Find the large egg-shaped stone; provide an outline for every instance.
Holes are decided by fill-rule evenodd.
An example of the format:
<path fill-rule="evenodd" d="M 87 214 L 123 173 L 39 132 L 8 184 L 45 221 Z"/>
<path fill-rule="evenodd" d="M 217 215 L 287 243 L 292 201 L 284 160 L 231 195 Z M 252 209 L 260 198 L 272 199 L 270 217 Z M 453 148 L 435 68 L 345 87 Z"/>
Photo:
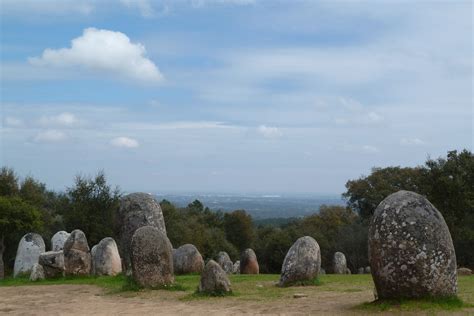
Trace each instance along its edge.
<path fill-rule="evenodd" d="M 452 240 L 449 230 L 441 213 L 424 197 L 416 193 L 408 191 L 400 191 L 385 198 L 378 206 L 369 227 L 369 258 L 371 271 L 379 298 L 409 298 L 450 296 L 456 294 L 457 288 L 456 258 Z"/>

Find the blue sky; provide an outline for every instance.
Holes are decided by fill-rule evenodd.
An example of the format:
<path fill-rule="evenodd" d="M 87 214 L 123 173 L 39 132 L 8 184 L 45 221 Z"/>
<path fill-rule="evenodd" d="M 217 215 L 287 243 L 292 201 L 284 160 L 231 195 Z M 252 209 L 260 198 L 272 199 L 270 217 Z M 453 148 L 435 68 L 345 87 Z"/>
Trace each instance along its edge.
<path fill-rule="evenodd" d="M 21 176 L 32 175 L 58 191 L 70 186 L 76 173 L 90 175 L 104 169 L 110 181 L 126 191 L 172 192 L 187 191 L 241 193 L 342 193 L 347 180 L 368 174 L 373 166 L 414 166 L 423 163 L 427 157 L 441 157 L 449 150 L 473 147 L 473 26 L 471 1 L 339 1 L 180 0 L 175 1 L 119 0 L 115 1 L 1 0 L 1 164 L 13 167 Z"/>

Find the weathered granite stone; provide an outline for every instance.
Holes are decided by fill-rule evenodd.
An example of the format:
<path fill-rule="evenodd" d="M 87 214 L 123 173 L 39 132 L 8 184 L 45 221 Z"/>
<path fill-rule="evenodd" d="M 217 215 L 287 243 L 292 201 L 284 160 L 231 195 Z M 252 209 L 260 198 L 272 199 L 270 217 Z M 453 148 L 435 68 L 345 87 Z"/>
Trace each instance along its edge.
<path fill-rule="evenodd" d="M 72 231 L 65 243 L 63 251 L 64 255 L 65 271 L 66 275 L 89 275 L 91 271 L 91 257 L 87 239 L 84 233 L 81 230 L 77 229 Z"/>
<path fill-rule="evenodd" d="M 201 276 L 199 287 L 199 292 L 203 292 L 213 294 L 226 294 L 231 292 L 231 284 L 228 278 L 226 273 L 219 264 L 214 261 L 215 260 L 210 260 L 206 265 L 203 272 Z"/>
<path fill-rule="evenodd" d="M 173 251 L 173 255 L 174 273 L 178 274 L 201 273 L 204 267 L 204 261 L 199 251 L 194 245 L 190 244 L 186 244 Z"/>
<path fill-rule="evenodd" d="M 97 244 L 93 246 L 90 251 L 91 257 L 91 275 L 95 275 L 95 266 L 94 259 L 95 253 L 97 249 Z"/>
<path fill-rule="evenodd" d="M 100 241 L 97 245 L 93 247 L 93 251 L 91 251 L 92 256 L 93 268 L 93 273 L 98 276 L 103 275 L 113 276 L 118 274 L 122 272 L 122 265 L 117 246 L 113 238 L 107 237 Z"/>
<path fill-rule="evenodd" d="M 347 264 L 345 255 L 341 252 L 337 252 L 334 254 L 333 261 L 333 273 L 336 274 L 347 274 Z"/>
<path fill-rule="evenodd" d="M 45 276 L 43 268 L 40 264 L 36 263 L 33 266 L 30 276 L 30 281 L 34 281 L 43 280 L 45 279 Z"/>
<path fill-rule="evenodd" d="M 172 245 L 167 237 L 162 230 L 152 226 L 145 226 L 138 228 L 132 238 L 131 249 L 132 274 L 135 281 L 142 287 L 157 287 L 174 283 L 173 266 Z"/>
<path fill-rule="evenodd" d="M 41 253 L 45 252 L 45 244 L 43 238 L 39 234 L 33 233 L 26 233 L 21 239 L 18 246 L 14 266 L 14 277 L 21 275 L 25 275 L 29 276 L 33 267 L 35 263 L 38 263 L 38 258 Z"/>
<path fill-rule="evenodd" d="M 63 250 L 58 251 L 51 251 L 40 254 L 39 259 L 39 264 L 43 266 L 45 277 L 46 279 L 52 278 L 56 278 L 64 276 L 65 272 L 65 267 Z"/>
<path fill-rule="evenodd" d="M 232 274 L 233 273 L 234 274 L 240 274 L 240 260 L 238 260 L 234 263 L 233 268 Z"/>
<path fill-rule="evenodd" d="M 57 231 L 59 232 L 55 233 L 51 239 L 51 250 L 54 251 L 58 251 L 63 250 L 64 246 L 64 244 L 69 237 L 70 235 L 68 232 L 64 231 Z"/>
<path fill-rule="evenodd" d="M 400 191 L 390 195 L 380 203 L 376 209 L 369 227 L 369 260 L 372 274 L 379 298 L 416 298 L 429 296 L 434 297 L 451 296 L 457 292 L 456 256 L 450 233 L 442 215 L 427 199 L 416 193 L 408 191 Z"/>
<path fill-rule="evenodd" d="M 240 261 L 240 270 L 241 274 L 259 274 L 259 266 L 256 254 L 255 253 L 252 249 L 249 248 L 244 250 L 241 254 Z"/>
<path fill-rule="evenodd" d="M 370 266 L 366 266 L 368 267 L 365 267 L 365 272 L 366 274 L 370 274 L 371 272 Z"/>
<path fill-rule="evenodd" d="M 358 274 L 364 274 L 365 273 L 365 269 L 362 267 L 358 269 Z"/>
<path fill-rule="evenodd" d="M 472 270 L 468 268 L 462 267 L 461 267 L 457 269 L 457 274 L 460 275 L 472 275 Z"/>
<path fill-rule="evenodd" d="M 321 269 L 321 258 L 319 245 L 316 240 L 309 236 L 305 236 L 298 239 L 291 247 L 288 251 L 283 262 L 279 284 L 279 286 L 288 286 L 311 280 L 317 277 Z"/>
<path fill-rule="evenodd" d="M 131 240 L 133 235 L 138 228 L 145 226 L 150 226 L 155 227 L 160 230 L 166 235 L 166 229 L 163 214 L 159 203 L 154 199 L 152 195 L 145 193 L 133 193 L 123 197 L 120 202 L 117 219 L 117 222 L 119 234 L 118 244 L 121 258 L 125 269 L 127 270 L 131 267 L 130 250 Z"/>
<path fill-rule="evenodd" d="M 222 251 L 218 253 L 217 258 L 217 262 L 223 269 L 226 273 L 231 274 L 233 269 L 233 264 L 229 256 L 226 251 Z"/>

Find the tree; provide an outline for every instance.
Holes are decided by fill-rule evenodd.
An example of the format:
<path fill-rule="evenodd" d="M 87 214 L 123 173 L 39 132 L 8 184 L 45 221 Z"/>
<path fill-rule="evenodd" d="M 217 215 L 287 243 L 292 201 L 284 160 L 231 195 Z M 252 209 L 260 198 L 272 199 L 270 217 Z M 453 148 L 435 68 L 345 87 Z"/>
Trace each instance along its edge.
<path fill-rule="evenodd" d="M 17 197 L 0 196 L 0 278 L 4 278 L 4 268 L 3 255 L 6 249 L 6 245 L 13 245 L 18 238 L 27 232 L 40 229 L 42 225 L 41 216 L 40 212 L 37 208 Z"/>
<path fill-rule="evenodd" d="M 372 216 L 379 203 L 387 196 L 400 190 L 407 190 L 420 193 L 421 178 L 423 174 L 423 170 L 419 167 L 415 168 L 387 167 L 389 168 L 373 168 L 371 174 L 366 177 L 362 177 L 356 180 L 349 180 L 346 184 L 347 191 L 343 195 L 348 201 L 348 206 L 355 211 L 358 212 L 362 219 L 367 220 Z"/>
<path fill-rule="evenodd" d="M 76 176 L 74 186 L 67 189 L 68 206 L 64 214 L 65 223 L 68 230 L 81 229 L 86 235 L 91 245 L 98 243 L 103 237 L 116 237 L 116 233 L 114 229 L 115 215 L 119 205 L 120 191 L 117 186 L 114 190 L 108 184 L 104 172 L 100 171 L 94 178 L 88 178 L 80 175 Z"/>
<path fill-rule="evenodd" d="M 239 251 L 243 251 L 243 250 L 252 246 L 253 244 L 255 234 L 251 215 L 247 213 L 243 210 L 237 210 L 230 213 L 226 213 L 224 216 L 224 227 L 226 239 L 232 243 Z"/>
<path fill-rule="evenodd" d="M 4 167 L 1 168 L 0 173 L 0 196 L 12 196 L 17 195 L 19 190 L 18 185 L 18 177 L 16 174 L 13 169 L 4 166 Z"/>

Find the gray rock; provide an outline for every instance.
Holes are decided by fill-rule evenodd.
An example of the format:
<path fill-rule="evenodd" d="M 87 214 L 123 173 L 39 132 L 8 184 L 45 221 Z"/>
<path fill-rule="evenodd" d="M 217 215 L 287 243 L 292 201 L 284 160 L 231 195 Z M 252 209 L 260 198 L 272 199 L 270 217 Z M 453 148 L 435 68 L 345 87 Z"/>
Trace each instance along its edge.
<path fill-rule="evenodd" d="M 287 253 L 283 262 L 279 284 L 279 286 L 289 286 L 304 281 L 311 280 L 317 277 L 321 269 L 321 261 L 320 248 L 316 240 L 309 236 L 305 236 L 298 239 L 292 246 Z"/>
<path fill-rule="evenodd" d="M 59 232 L 55 233 L 51 239 L 51 250 L 54 251 L 58 251 L 63 250 L 64 246 L 64 244 L 69 237 L 70 235 L 68 232 L 64 231 L 57 231 Z"/>
<path fill-rule="evenodd" d="M 351 270 L 348 268 L 346 268 L 345 273 L 346 274 L 350 275 L 351 274 L 352 274 Z"/>
<path fill-rule="evenodd" d="M 21 239 L 18 246 L 14 266 L 14 277 L 21 275 L 30 275 L 34 264 L 38 263 L 38 258 L 41 253 L 45 252 L 45 244 L 42 237 L 38 234 L 34 233 L 26 233 Z"/>
<path fill-rule="evenodd" d="M 370 274 L 371 272 L 370 266 L 366 266 L 368 267 L 365 267 L 365 272 L 366 274 Z"/>
<path fill-rule="evenodd" d="M 100 241 L 97 245 L 93 247 L 93 251 L 91 251 L 92 259 L 93 273 L 99 276 L 103 275 L 114 276 L 122 272 L 122 265 L 117 246 L 113 238 L 107 237 Z"/>
<path fill-rule="evenodd" d="M 472 275 L 472 270 L 468 268 L 464 267 L 461 267 L 457 269 L 457 274 L 460 275 Z"/>
<path fill-rule="evenodd" d="M 97 247 L 97 244 L 93 246 L 90 251 L 91 257 L 91 274 L 94 275 L 95 275 L 95 267 L 94 258 Z"/>
<path fill-rule="evenodd" d="M 241 254 L 240 261 L 240 273 L 243 274 L 259 274 L 259 266 L 256 254 L 255 253 L 252 249 L 249 248 L 244 250 Z"/>
<path fill-rule="evenodd" d="M 63 277 L 65 273 L 65 269 L 64 256 L 62 249 L 61 251 L 51 251 L 40 254 L 39 259 L 39 263 L 44 269 L 45 278 L 49 279 L 50 278 L 54 278 Z"/>
<path fill-rule="evenodd" d="M 133 193 L 123 197 L 120 202 L 120 206 L 118 212 L 117 220 L 119 235 L 118 244 L 120 253 L 125 269 L 127 270 L 131 267 L 130 250 L 131 240 L 133 235 L 138 228 L 145 226 L 150 226 L 155 227 L 160 230 L 166 235 L 166 229 L 162 211 L 160 205 L 150 194 L 144 193 Z"/>
<path fill-rule="evenodd" d="M 234 274 L 240 274 L 240 260 L 238 260 L 234 263 L 233 268 L 232 274 L 233 273 Z"/>
<path fill-rule="evenodd" d="M 217 258 L 217 262 L 223 269 L 226 273 L 231 274 L 233 270 L 233 264 L 229 256 L 226 251 L 222 251 L 218 253 Z"/>
<path fill-rule="evenodd" d="M 369 227 L 369 260 L 375 285 L 380 299 L 393 298 L 416 298 L 429 296 L 434 297 L 449 296 L 454 295 L 457 291 L 456 257 L 450 233 L 442 215 L 427 199 L 417 193 L 406 191 L 400 191 L 390 195 L 380 203 L 376 209 Z"/>
<path fill-rule="evenodd" d="M 358 269 L 358 274 L 364 274 L 365 273 L 365 269 L 362 267 Z"/>
<path fill-rule="evenodd" d="M 347 274 L 347 264 L 345 255 L 341 252 L 337 252 L 334 254 L 333 261 L 333 273 L 336 274 Z"/>
<path fill-rule="evenodd" d="M 194 245 L 190 244 L 186 244 L 173 251 L 173 255 L 174 273 L 178 274 L 201 273 L 204 267 L 204 261 L 199 251 Z"/>
<path fill-rule="evenodd" d="M 43 268 L 40 264 L 36 263 L 33 266 L 30 276 L 30 281 L 34 281 L 43 280 L 45 279 L 45 276 Z"/>
<path fill-rule="evenodd" d="M 91 269 L 91 257 L 87 239 L 84 233 L 81 230 L 77 229 L 72 231 L 65 243 L 63 251 L 64 253 L 65 271 L 66 275 L 90 275 Z"/>
<path fill-rule="evenodd" d="M 150 226 L 145 226 L 138 228 L 132 238 L 131 249 L 132 274 L 135 281 L 142 287 L 157 287 L 174 283 L 173 266 L 172 246 L 166 235 L 158 228 Z"/>
<path fill-rule="evenodd" d="M 198 290 L 201 292 L 212 294 L 226 294 L 231 292 L 231 284 L 228 278 L 226 273 L 220 265 L 213 260 L 209 260 L 204 269 L 203 273 L 202 273 Z"/>
<path fill-rule="evenodd" d="M 321 275 L 325 275 L 326 273 L 325 269 L 321 268 L 319 274 Z"/>

